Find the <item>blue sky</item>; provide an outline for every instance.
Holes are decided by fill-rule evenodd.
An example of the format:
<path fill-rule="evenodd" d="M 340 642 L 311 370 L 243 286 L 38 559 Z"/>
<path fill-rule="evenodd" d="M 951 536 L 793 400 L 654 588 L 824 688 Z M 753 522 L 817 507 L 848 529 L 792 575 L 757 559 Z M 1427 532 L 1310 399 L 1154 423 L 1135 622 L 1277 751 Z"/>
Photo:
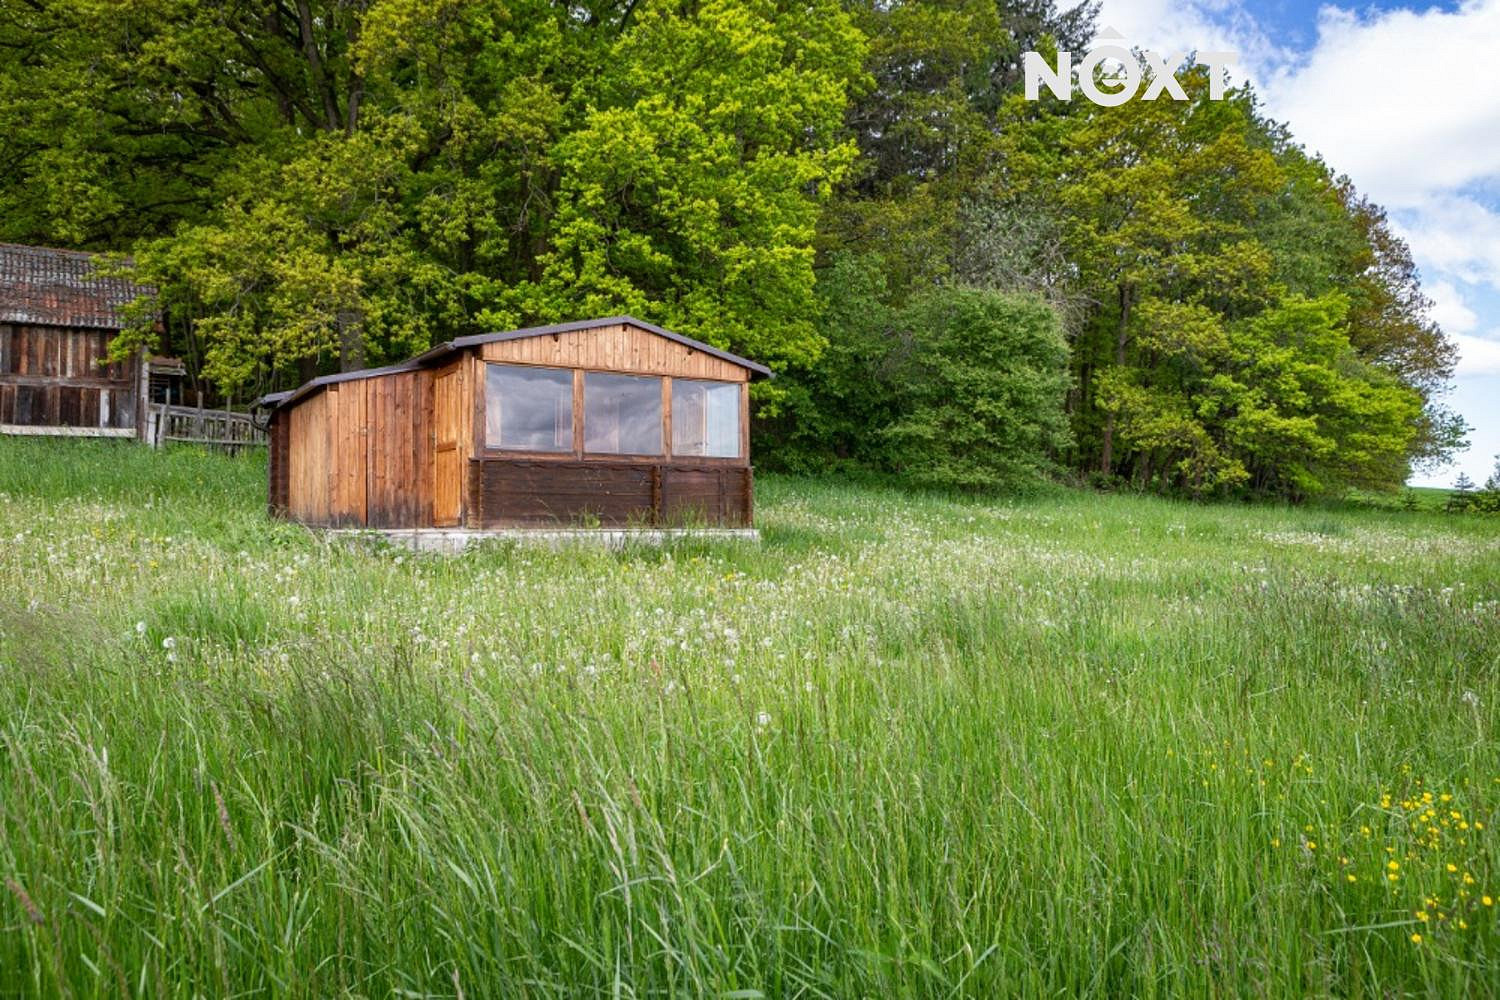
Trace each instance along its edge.
<path fill-rule="evenodd" d="M 1490 475 L 1500 451 L 1500 75 L 1494 70 L 1500 51 L 1500 0 L 1448 0 L 1444 2 L 1301 2 L 1297 0 L 1103 0 L 1098 26 L 1118 30 L 1129 44 L 1160 51 L 1227 50 L 1239 53 L 1234 76 L 1251 81 L 1271 116 L 1288 123 L 1296 137 L 1388 210 L 1395 227 L 1411 247 L 1437 319 L 1459 346 L 1461 359 L 1447 402 L 1471 424 L 1470 448 L 1448 467 L 1417 472 L 1412 484 L 1450 486 L 1461 470 L 1480 483 Z"/>

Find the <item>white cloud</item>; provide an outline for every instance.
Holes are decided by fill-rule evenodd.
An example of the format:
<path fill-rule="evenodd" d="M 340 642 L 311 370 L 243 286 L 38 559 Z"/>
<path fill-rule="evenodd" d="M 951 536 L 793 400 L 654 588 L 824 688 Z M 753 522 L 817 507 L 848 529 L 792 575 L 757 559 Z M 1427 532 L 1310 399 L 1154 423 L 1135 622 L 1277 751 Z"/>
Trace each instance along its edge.
<path fill-rule="evenodd" d="M 1450 335 L 1459 347 L 1460 355 L 1455 374 L 1462 378 L 1481 376 L 1500 375 L 1500 340 L 1488 339 L 1460 333 Z M 1500 331 L 1495 335 L 1500 336 Z"/>
<path fill-rule="evenodd" d="M 1474 329 L 1479 317 L 1465 302 L 1462 293 L 1449 281 L 1439 281 L 1429 285 L 1424 289 L 1427 295 L 1433 300 L 1432 317 L 1442 328 L 1450 334 L 1468 333 Z"/>
<path fill-rule="evenodd" d="M 1397 10 L 1361 15 L 1329 6 L 1320 11 L 1318 40 L 1314 50 L 1259 81 L 1271 113 L 1290 121 L 1299 140 L 1321 153 L 1337 170 L 1348 173 L 1360 188 L 1387 207 L 1420 207 L 1433 191 L 1452 191 L 1500 173 L 1500 100 L 1496 100 L 1493 63 L 1485 54 L 1500 51 L 1500 0 L 1470 0 L 1454 10 Z"/>
<path fill-rule="evenodd" d="M 1419 205 L 1395 213 L 1396 231 L 1408 242 L 1418 263 L 1426 273 L 1438 276 L 1450 276 L 1472 284 L 1487 284 L 1500 289 L 1500 213 L 1472 197 L 1438 191 L 1428 194 Z"/>
<path fill-rule="evenodd" d="M 1159 52 L 1232 51 L 1239 56 L 1230 73 L 1236 79 L 1260 79 L 1295 57 L 1294 53 L 1272 41 L 1253 16 L 1233 0 L 1104 0 L 1097 22 L 1100 28 L 1112 27 L 1121 33 L 1128 44 Z"/>

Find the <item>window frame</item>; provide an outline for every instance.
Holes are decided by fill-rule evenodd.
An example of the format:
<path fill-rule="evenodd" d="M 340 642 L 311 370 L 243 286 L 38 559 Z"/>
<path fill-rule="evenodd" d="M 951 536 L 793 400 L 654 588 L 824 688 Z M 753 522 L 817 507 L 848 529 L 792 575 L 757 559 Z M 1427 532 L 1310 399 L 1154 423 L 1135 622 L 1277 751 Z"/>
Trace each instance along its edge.
<path fill-rule="evenodd" d="M 474 458 L 485 460 L 495 459 L 534 462 L 561 462 L 630 465 L 673 465 L 685 467 L 723 466 L 746 467 L 750 466 L 748 440 L 748 381 L 681 376 L 684 381 L 721 383 L 738 387 L 740 398 L 739 456 L 733 457 L 678 455 L 673 453 L 671 400 L 674 377 L 670 375 L 589 366 L 575 367 L 506 360 L 488 360 L 476 355 L 476 386 L 473 419 Z M 489 446 L 486 433 L 487 397 L 485 387 L 489 365 L 518 368 L 538 368 L 570 372 L 573 377 L 573 449 L 566 451 L 527 451 Z M 662 453 L 654 455 L 588 452 L 584 449 L 586 416 L 583 396 L 585 377 L 591 373 L 658 379 L 662 393 Z"/>
<path fill-rule="evenodd" d="M 577 370 L 562 366 L 550 365 L 518 364 L 510 362 L 494 362 L 481 360 L 479 377 L 476 381 L 477 402 L 474 425 L 480 455 L 556 460 L 573 458 L 577 453 L 580 441 L 580 426 L 578 405 L 579 379 Z M 570 401 L 572 440 L 568 449 L 539 450 L 516 449 L 490 445 L 488 435 L 488 416 L 489 412 L 488 375 L 491 368 L 515 368 L 568 373 L 572 378 Z"/>
<path fill-rule="evenodd" d="M 668 376 L 651 374 L 589 369 L 582 369 L 581 387 L 583 394 L 574 408 L 583 415 L 582 437 L 583 447 L 580 453 L 586 458 L 630 461 L 653 460 L 658 462 L 670 457 L 670 408 L 669 395 L 671 382 Z M 641 380 L 655 380 L 657 393 L 657 430 L 659 450 L 655 452 L 612 452 L 588 450 L 588 413 L 587 382 L 590 375 Z"/>
<path fill-rule="evenodd" d="M 715 379 L 691 377 L 669 379 L 668 391 L 670 395 L 668 410 L 669 422 L 674 425 L 668 441 L 668 451 L 672 459 L 687 462 L 711 461 L 737 463 L 746 460 L 747 445 L 745 429 L 744 383 Z M 734 455 L 719 455 L 695 454 L 676 451 L 677 443 L 675 435 L 677 386 L 679 382 L 690 384 L 717 387 L 731 387 L 735 389 L 735 413 Z M 708 415 L 707 394 L 705 394 L 703 418 L 705 422 L 704 445 L 708 444 Z"/>

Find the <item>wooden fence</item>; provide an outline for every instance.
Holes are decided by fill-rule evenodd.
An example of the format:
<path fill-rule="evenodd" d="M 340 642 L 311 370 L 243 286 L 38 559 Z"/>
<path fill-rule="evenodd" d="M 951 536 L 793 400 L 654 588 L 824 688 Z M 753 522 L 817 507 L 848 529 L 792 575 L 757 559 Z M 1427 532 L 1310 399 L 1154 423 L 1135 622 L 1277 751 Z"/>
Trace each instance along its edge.
<path fill-rule="evenodd" d="M 160 404 L 150 404 L 147 415 L 146 442 L 153 447 L 160 447 L 168 443 L 190 443 L 235 453 L 245 448 L 267 445 L 267 435 L 244 413 Z"/>

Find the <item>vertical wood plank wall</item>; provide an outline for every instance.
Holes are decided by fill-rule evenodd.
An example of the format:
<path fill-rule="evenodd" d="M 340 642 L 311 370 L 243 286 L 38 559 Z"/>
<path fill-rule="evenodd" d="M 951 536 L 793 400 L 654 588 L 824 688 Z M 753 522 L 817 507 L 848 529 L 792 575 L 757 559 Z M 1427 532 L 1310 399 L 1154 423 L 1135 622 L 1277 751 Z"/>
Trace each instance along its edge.
<path fill-rule="evenodd" d="M 432 373 L 413 371 L 337 383 L 289 408 L 287 512 L 298 521 L 323 526 L 405 527 L 430 523 L 432 518 L 431 400 Z M 282 411 L 273 425 L 273 456 L 275 428 L 288 411 Z"/>
<path fill-rule="evenodd" d="M 290 410 L 291 460 L 289 464 L 290 490 L 289 508 L 293 518 L 308 524 L 327 525 L 330 515 L 330 450 L 329 393 L 319 392 Z"/>
<path fill-rule="evenodd" d="M 268 511 L 272 517 L 286 516 L 289 512 L 288 508 L 290 485 L 290 476 L 288 467 L 290 439 L 290 415 L 286 410 L 272 411 L 269 423 L 268 446 L 268 472 L 269 482 Z"/>

